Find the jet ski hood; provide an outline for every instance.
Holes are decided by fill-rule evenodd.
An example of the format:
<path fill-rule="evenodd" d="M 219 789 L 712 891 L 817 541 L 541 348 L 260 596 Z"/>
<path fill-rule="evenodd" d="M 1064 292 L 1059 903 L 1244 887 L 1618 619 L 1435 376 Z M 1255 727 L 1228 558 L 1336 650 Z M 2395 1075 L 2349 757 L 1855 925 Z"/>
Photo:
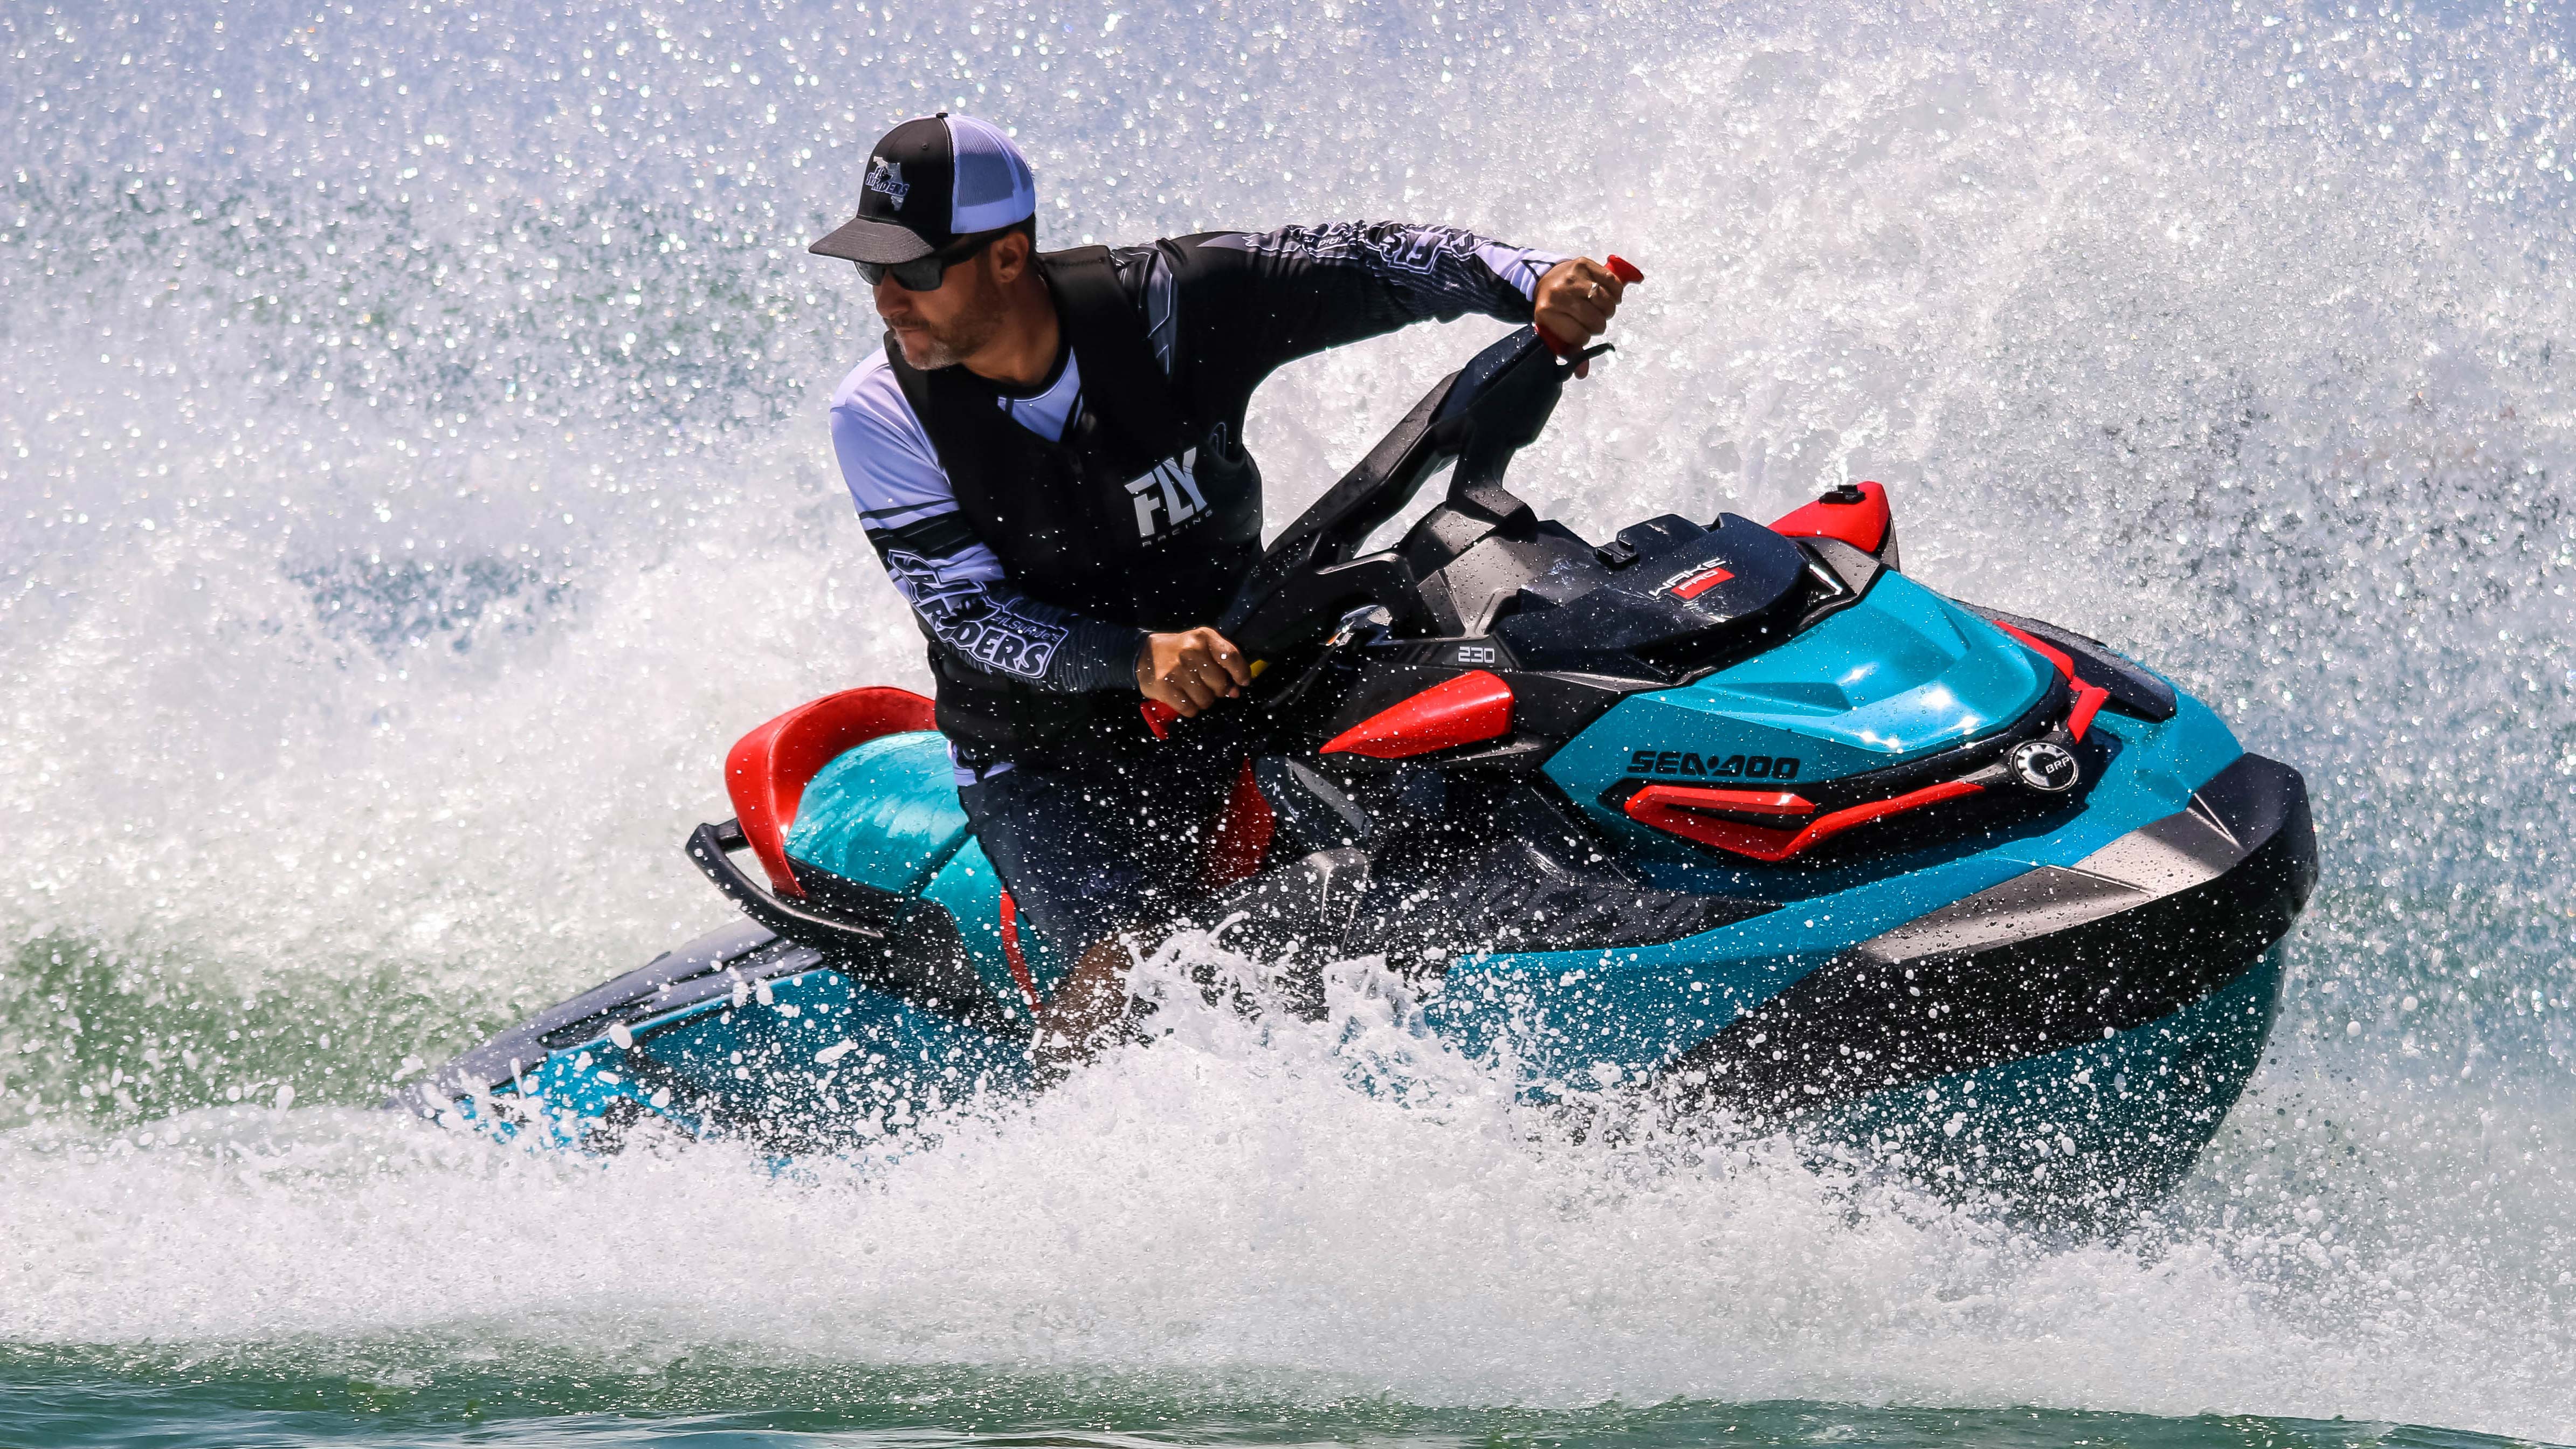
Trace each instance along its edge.
<path fill-rule="evenodd" d="M 1629 695 L 1552 758 L 1544 768 L 1572 798 L 1591 804 L 1605 825 L 1626 829 L 1623 792 L 1646 782 L 1722 785 L 1738 782 L 1792 783 L 1801 789 L 1893 779 L 1890 772 L 1925 767 L 1996 738 L 2033 732 L 2066 710 L 2066 691 L 2045 659 L 1904 576 L 1883 572 L 1860 598 L 1766 652 L 1714 670 L 1687 684 Z"/>
<path fill-rule="evenodd" d="M 2014 721 L 2040 701 L 2052 678 L 2043 659 L 1901 575 L 1886 575 L 1858 606 L 1833 615 L 1786 645 L 1711 674 L 1684 689 L 1655 695 L 1659 703 L 1797 737 L 1809 747 L 1809 777 L 1829 777 L 1898 763 L 1972 740 Z"/>

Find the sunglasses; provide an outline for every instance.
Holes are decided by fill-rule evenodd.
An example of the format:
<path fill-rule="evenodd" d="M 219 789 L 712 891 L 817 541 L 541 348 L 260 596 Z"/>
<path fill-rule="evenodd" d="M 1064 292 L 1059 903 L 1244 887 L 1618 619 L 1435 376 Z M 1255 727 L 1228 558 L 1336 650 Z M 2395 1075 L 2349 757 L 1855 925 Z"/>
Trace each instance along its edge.
<path fill-rule="evenodd" d="M 903 290 L 918 292 L 937 290 L 943 283 L 946 269 L 971 258 L 1008 233 L 1006 229 L 967 238 L 929 255 L 902 263 L 886 264 L 861 261 L 854 264 L 863 279 L 871 288 L 890 275 Z"/>

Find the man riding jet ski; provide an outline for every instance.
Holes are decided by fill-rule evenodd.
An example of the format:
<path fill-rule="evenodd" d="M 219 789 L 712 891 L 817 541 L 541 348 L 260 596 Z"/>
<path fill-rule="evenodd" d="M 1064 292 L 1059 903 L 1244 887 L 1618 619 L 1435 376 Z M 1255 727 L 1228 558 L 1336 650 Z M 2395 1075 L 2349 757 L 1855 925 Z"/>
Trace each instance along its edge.
<path fill-rule="evenodd" d="M 1458 230 L 1374 223 L 1199 234 L 1137 248 L 1034 252 L 1035 187 L 1025 158 L 997 127 L 944 113 L 899 124 L 875 145 L 853 218 L 811 248 L 855 263 L 888 327 L 884 347 L 843 381 L 831 409 L 834 445 L 869 537 L 929 639 L 939 727 L 949 741 L 961 804 L 1024 919 L 1077 952 L 1073 975 L 1041 1008 L 1041 1050 L 1078 1050 L 1119 1011 L 1135 932 L 1160 925 L 1190 893 L 1167 840 L 1196 830 L 1224 802 L 1244 755 L 1231 731 L 1193 732 L 1187 743 L 1161 747 L 1138 716 L 1140 696 L 1185 719 L 1242 692 L 1253 661 L 1211 624 L 1260 556 L 1261 478 L 1241 436 L 1251 392 L 1283 363 L 1420 320 L 1483 312 L 1580 346 L 1604 327 L 1626 284 L 1605 265 L 1502 245 Z"/>
<path fill-rule="evenodd" d="M 1190 923 L 1283 970 L 1288 1009 L 1312 1010 L 1318 962 L 1379 955 L 1423 996 L 1423 1026 L 1472 1054 L 1502 1048 L 1534 1098 L 1648 1090 L 1678 1109 L 1788 1123 L 1930 1177 L 2036 1206 L 2149 1201 L 2186 1171 L 2258 1064 L 2280 990 L 2276 949 L 2314 884 L 2314 841 L 2297 772 L 2244 751 L 2208 709 L 2100 643 L 2045 623 L 1947 600 L 1902 575 L 1885 490 L 1842 487 L 1778 520 L 1648 518 L 1597 544 L 1535 514 L 1503 481 L 1583 363 L 1579 346 L 1521 326 L 1429 391 L 1389 436 L 1263 551 L 1236 392 L 1217 423 L 1189 387 L 1139 402 L 1140 369 L 1230 355 L 1230 338 L 1191 332 L 1192 280 L 1222 301 L 1310 265 L 1351 274 L 1313 287 L 1387 325 L 1455 302 L 1423 278 L 1488 264 L 1491 244 L 1427 233 L 1403 282 L 1364 229 L 1288 265 L 1288 235 L 1188 243 L 1036 263 L 1062 314 L 1050 362 L 1119 406 L 1053 404 L 1067 443 L 1032 443 L 1033 404 L 935 362 L 961 331 L 929 313 L 845 386 L 835 419 L 846 465 L 922 418 L 916 475 L 965 455 L 1047 469 L 1053 492 L 1010 493 L 951 469 L 953 495 L 888 493 L 868 525 L 931 636 L 940 699 L 869 687 L 814 700 L 744 736 L 726 762 L 736 818 L 693 833 L 691 858 L 749 917 L 502 1034 L 404 1093 L 414 1110 L 598 1151 L 647 1119 L 791 1153 L 838 1150 L 899 1132 L 945 1102 L 1033 1085 L 1053 1054 L 1124 1016 L 1124 933 Z M 969 138 L 1024 177 L 1007 144 L 957 117 L 898 127 L 868 172 L 899 208 L 934 176 L 969 197 Z M 1388 550 L 1360 550 L 1448 465 L 1448 493 Z M 1243 562 L 1167 589 L 1168 536 Z M 1149 417 L 1188 447 L 1159 453 L 1110 425 Z M 1025 237 L 980 243 L 979 277 L 1025 254 Z M 1310 347 L 1327 340 L 1322 303 L 1279 324 Z M 1608 285 L 1564 330 L 1594 336 L 1618 293 Z M 1054 596 L 1012 583 L 1026 558 L 1046 560 Z M 1097 760 L 1089 810 L 1056 793 Z"/>

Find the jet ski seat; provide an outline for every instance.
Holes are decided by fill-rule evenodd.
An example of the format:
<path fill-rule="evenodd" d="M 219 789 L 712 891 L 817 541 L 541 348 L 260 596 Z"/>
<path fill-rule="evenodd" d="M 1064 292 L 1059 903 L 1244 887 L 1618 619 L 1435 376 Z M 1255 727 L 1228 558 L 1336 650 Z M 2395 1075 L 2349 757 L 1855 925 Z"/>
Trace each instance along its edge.
<path fill-rule="evenodd" d="M 933 701 L 910 691 L 889 687 L 862 687 L 828 695 L 780 715 L 741 738 L 727 755 L 726 783 L 744 837 L 779 894 L 801 900 L 807 895 L 788 861 L 785 836 L 795 821 L 806 787 L 818 772 L 851 748 L 888 734 L 935 730 Z"/>
<path fill-rule="evenodd" d="M 879 687 L 843 691 L 780 715 L 741 738 L 728 755 L 727 779 L 743 847 L 751 849 L 778 895 L 828 917 L 835 915 L 854 891 L 877 903 L 871 892 L 917 893 L 969 838 L 965 817 L 949 787 L 948 755 L 936 728 L 932 701 L 905 690 Z M 1275 818 L 1246 761 L 1216 822 L 1199 867 L 1200 889 L 1210 894 L 1251 876 L 1266 862 Z M 1020 959 L 1015 906 L 1005 891 L 998 928 L 1022 990 L 1034 997 L 1034 987 Z"/>

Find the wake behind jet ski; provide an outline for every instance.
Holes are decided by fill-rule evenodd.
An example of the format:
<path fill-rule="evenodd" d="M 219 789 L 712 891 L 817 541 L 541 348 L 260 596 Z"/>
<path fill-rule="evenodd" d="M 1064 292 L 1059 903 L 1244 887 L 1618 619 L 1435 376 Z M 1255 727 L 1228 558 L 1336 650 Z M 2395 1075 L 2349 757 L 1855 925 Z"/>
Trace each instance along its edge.
<path fill-rule="evenodd" d="M 1471 1054 L 1504 1046 L 1533 1097 L 1615 1088 L 1658 1093 L 1681 1110 L 1783 1123 L 1938 1180 L 2037 1206 L 2150 1202 L 2186 1173 L 2260 1061 L 2281 990 L 2277 950 L 2315 882 L 2314 839 L 2300 775 L 2243 749 L 2207 707 L 2097 641 L 2049 624 L 1947 599 L 1904 575 L 1884 489 L 1842 487 L 1766 526 L 1740 516 L 1648 518 L 1597 544 L 1537 515 L 1503 483 L 1512 456 L 1539 435 L 1574 367 L 1520 328 L 1431 390 L 1391 434 L 1272 543 L 1218 626 L 1264 666 L 1235 720 L 1252 754 L 1222 815 L 1203 832 L 1201 924 L 1304 981 L 1319 960 L 1377 954 L 1424 993 L 1426 1028 Z M 434 1071 L 397 1099 L 422 1113 L 574 1148 L 611 1151 L 637 1123 L 750 1140 L 778 1153 L 831 1152 L 897 1132 L 949 1100 L 1034 1084 L 1030 1021 L 1083 943 L 1050 942 L 1019 917 L 959 810 L 928 699 L 869 687 L 814 700 L 745 735 L 726 762 L 735 817 L 692 833 L 690 858 L 747 918 L 557 1007 Z M 1361 551 L 1441 467 L 1454 464 L 1446 495 L 1386 550 Z"/>

